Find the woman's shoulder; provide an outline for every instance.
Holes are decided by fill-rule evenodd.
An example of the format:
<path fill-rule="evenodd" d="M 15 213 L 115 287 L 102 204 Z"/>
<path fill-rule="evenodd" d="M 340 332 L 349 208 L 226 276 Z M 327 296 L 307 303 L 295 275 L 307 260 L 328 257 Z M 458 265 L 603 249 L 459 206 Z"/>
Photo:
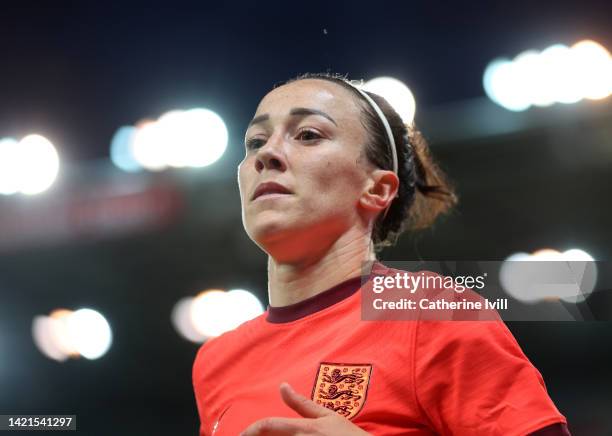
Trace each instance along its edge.
<path fill-rule="evenodd" d="M 194 365 L 198 366 L 201 361 L 205 361 L 207 367 L 218 360 L 226 360 L 228 356 L 241 353 L 242 348 L 253 341 L 253 337 L 256 336 L 262 325 L 266 315 L 264 313 L 256 317 L 241 324 L 236 328 L 223 333 L 221 335 L 207 339 L 200 347 L 197 353 Z"/>

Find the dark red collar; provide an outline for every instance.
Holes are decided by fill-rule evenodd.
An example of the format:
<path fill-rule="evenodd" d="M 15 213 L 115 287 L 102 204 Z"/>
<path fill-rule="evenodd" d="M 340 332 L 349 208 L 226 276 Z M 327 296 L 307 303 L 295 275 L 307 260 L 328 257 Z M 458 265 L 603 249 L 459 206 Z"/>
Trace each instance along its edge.
<path fill-rule="evenodd" d="M 271 323 L 285 323 L 297 320 L 304 317 L 317 312 L 335 304 L 349 297 L 359 290 L 362 284 L 362 276 L 357 276 L 342 282 L 322 292 L 297 303 L 286 306 L 278 307 L 268 306 L 268 311 L 266 320 Z"/>

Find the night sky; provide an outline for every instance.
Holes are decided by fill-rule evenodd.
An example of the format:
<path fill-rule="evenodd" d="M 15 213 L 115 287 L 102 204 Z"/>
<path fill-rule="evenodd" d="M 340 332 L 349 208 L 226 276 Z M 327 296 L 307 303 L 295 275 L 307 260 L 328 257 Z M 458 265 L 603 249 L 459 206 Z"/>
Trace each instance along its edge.
<path fill-rule="evenodd" d="M 12 136 L 18 139 L 29 133 L 41 133 L 53 141 L 65 162 L 72 163 L 107 157 L 111 137 L 119 126 L 134 123 L 145 117 L 154 118 L 171 109 L 204 106 L 222 115 L 230 131 L 230 146 L 241 146 L 243 130 L 254 111 L 258 101 L 274 84 L 304 72 L 333 71 L 359 80 L 387 74 L 405 81 L 412 89 L 421 108 L 484 95 L 481 84 L 482 72 L 489 61 L 498 56 L 513 56 L 529 48 L 541 49 L 558 42 L 570 44 L 587 37 L 612 48 L 612 3 L 603 1 L 545 2 L 283 2 L 143 2 L 115 3 L 82 1 L 3 1 L 0 16 L 1 79 L 0 84 L 0 137 Z"/>

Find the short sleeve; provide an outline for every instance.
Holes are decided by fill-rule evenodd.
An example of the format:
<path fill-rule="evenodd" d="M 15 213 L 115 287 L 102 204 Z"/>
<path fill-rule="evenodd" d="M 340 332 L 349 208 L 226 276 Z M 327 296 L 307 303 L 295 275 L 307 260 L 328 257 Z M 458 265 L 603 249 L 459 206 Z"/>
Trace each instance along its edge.
<path fill-rule="evenodd" d="M 419 321 L 417 329 L 414 358 L 414 381 L 417 400 L 430 426 L 437 432 L 444 435 L 525 435 L 554 423 L 567 423 L 566 419 L 557 409 L 547 392 L 542 376 L 523 353 L 514 337 L 502 321 Z"/>

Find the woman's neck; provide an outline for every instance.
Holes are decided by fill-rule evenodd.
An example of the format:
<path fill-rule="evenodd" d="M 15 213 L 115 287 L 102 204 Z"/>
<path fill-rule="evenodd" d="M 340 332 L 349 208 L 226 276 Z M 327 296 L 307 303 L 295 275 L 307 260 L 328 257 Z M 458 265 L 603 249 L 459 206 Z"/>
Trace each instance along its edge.
<path fill-rule="evenodd" d="M 268 259 L 268 289 L 270 306 L 281 307 L 297 303 L 322 292 L 343 281 L 363 274 L 364 263 L 376 259 L 369 234 L 351 235 L 349 232 L 336 241 L 328 251 L 321 256 L 309 259 L 305 256 L 301 262 L 279 263 L 270 255 Z"/>

